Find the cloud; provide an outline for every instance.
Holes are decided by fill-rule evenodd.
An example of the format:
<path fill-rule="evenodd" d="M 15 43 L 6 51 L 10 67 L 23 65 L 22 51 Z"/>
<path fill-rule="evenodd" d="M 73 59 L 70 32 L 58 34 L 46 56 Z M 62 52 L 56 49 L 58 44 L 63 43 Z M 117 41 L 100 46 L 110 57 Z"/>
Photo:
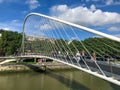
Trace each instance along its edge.
<path fill-rule="evenodd" d="M 120 0 L 86 0 L 86 2 L 100 2 L 104 4 L 109 5 L 116 4 L 120 2 Z"/>
<path fill-rule="evenodd" d="M 119 13 L 111 12 L 103 12 L 102 10 L 98 9 L 96 9 L 95 5 L 91 5 L 91 7 L 89 8 L 81 6 L 76 7 L 72 8 L 71 8 L 66 5 L 56 5 L 58 6 L 54 6 L 50 9 L 51 15 L 56 17 L 60 19 L 66 20 L 74 23 L 85 25 L 101 26 L 107 25 L 109 24 L 113 24 L 120 23 L 120 15 Z"/>
<path fill-rule="evenodd" d="M 102 3 L 103 3 L 108 6 L 109 5 L 120 5 L 120 1 L 118 0 L 101 0 Z M 101 1 L 99 0 L 97 0 L 99 1 Z"/>
<path fill-rule="evenodd" d="M 88 3 L 92 3 L 96 5 L 98 7 L 104 7 L 112 5 L 120 5 L 120 0 L 85 0 L 87 4 Z"/>
<path fill-rule="evenodd" d="M 95 11 L 96 9 L 95 5 L 91 5 L 90 7 L 91 11 Z"/>
<path fill-rule="evenodd" d="M 107 5 L 120 5 L 120 1 L 118 0 L 106 0 L 103 2 Z"/>
<path fill-rule="evenodd" d="M 22 32 L 22 23 L 17 20 L 13 20 L 11 21 L 3 22 L 1 23 L 0 21 L 0 29 L 9 30 L 15 31 Z"/>
<path fill-rule="evenodd" d="M 38 0 L 27 0 L 25 3 L 29 5 L 30 10 L 32 10 L 38 8 L 40 6 L 40 2 L 39 4 Z"/>
<path fill-rule="evenodd" d="M 111 32 L 116 32 L 120 31 L 120 26 L 116 27 L 118 26 L 115 27 L 116 26 L 111 27 L 107 30 Z"/>
<path fill-rule="evenodd" d="M 51 30 L 52 28 L 53 27 L 48 24 L 45 24 L 40 26 L 40 30 Z"/>
<path fill-rule="evenodd" d="M 106 5 L 111 5 L 113 2 L 113 0 L 106 0 L 105 4 L 106 2 Z"/>

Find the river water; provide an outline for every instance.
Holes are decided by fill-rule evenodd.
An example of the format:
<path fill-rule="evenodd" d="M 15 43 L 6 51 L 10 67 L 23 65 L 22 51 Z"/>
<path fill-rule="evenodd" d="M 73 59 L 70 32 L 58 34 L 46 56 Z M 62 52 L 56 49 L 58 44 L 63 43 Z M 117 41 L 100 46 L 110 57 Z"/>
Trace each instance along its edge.
<path fill-rule="evenodd" d="M 93 76 L 81 71 L 75 70 L 64 70 L 59 71 L 51 71 L 43 73 L 30 72 L 26 73 L 12 73 L 0 74 L 0 90 L 120 90 L 120 86 L 119 86 L 109 83 L 108 82 Z"/>

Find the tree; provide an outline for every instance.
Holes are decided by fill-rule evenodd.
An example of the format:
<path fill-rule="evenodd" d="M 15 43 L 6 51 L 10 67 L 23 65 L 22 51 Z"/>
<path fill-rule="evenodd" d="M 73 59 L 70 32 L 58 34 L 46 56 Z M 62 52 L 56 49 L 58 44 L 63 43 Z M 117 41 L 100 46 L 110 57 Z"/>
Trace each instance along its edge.
<path fill-rule="evenodd" d="M 5 52 L 5 55 L 12 55 L 17 53 L 19 48 L 21 47 L 22 38 L 22 34 L 17 32 L 10 31 L 0 30 L 0 32 L 2 35 L 1 39 L 0 40 L 0 51 Z"/>

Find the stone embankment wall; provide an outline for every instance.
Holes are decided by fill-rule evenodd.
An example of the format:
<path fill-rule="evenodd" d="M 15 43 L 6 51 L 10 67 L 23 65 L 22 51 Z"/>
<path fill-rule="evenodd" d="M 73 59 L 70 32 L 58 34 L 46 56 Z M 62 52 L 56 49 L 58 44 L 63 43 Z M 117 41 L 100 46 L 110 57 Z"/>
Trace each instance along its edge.
<path fill-rule="evenodd" d="M 11 65 L 7 64 L 9 65 L 0 65 L 0 72 L 9 71 L 29 71 L 30 69 L 30 68 L 24 65 Z"/>
<path fill-rule="evenodd" d="M 24 65 L 20 64 L 21 65 L 16 64 L 8 64 L 0 65 L 0 72 L 9 71 L 14 71 L 12 72 L 19 71 L 35 71 L 40 69 L 44 70 L 51 69 L 62 69 L 60 70 L 65 69 L 69 69 L 73 68 L 69 66 L 61 63 L 56 63 L 50 62 L 52 63 L 48 62 L 50 63 L 39 63 L 30 65 L 26 64 L 22 64 Z"/>

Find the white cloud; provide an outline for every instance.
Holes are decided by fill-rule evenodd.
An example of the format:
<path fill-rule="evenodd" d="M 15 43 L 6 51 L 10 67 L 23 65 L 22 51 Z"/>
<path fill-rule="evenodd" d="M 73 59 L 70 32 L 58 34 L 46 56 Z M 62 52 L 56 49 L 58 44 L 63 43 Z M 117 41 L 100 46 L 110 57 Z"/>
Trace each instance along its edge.
<path fill-rule="evenodd" d="M 97 0 L 100 1 L 106 5 L 108 6 L 109 5 L 120 5 L 120 0 Z"/>
<path fill-rule="evenodd" d="M 48 24 L 45 24 L 40 26 L 40 30 L 51 30 L 52 28 L 53 27 Z"/>
<path fill-rule="evenodd" d="M 6 27 L 4 28 L 1 29 L 8 31 L 11 30 L 10 28 Z"/>
<path fill-rule="evenodd" d="M 120 0 L 106 0 L 103 2 L 107 5 L 120 5 Z"/>
<path fill-rule="evenodd" d="M 11 20 L 13 21 L 3 22 L 1 23 L 0 21 L 0 29 L 9 30 L 22 32 L 22 23 L 17 20 Z"/>
<path fill-rule="evenodd" d="M 53 15 L 57 16 L 66 12 L 68 9 L 67 5 L 59 5 L 57 6 L 53 6 L 50 10 L 51 14 L 55 14 Z"/>
<path fill-rule="evenodd" d="M 90 2 L 95 3 L 97 7 L 103 7 L 111 5 L 120 5 L 120 0 L 86 0 L 86 3 Z"/>
<path fill-rule="evenodd" d="M 95 5 L 91 5 L 90 7 L 91 11 L 95 11 L 96 9 Z"/>
<path fill-rule="evenodd" d="M 77 7 L 71 8 L 66 5 L 57 5 L 59 6 L 54 6 L 50 9 L 51 15 L 61 19 L 76 23 L 81 24 L 89 25 L 98 26 L 102 26 L 110 24 L 113 24 L 120 23 L 120 15 L 119 13 L 107 12 L 103 12 L 103 11 L 99 9 L 95 9 L 97 8 L 93 5 L 92 4 L 90 9 L 86 7 L 79 6 Z"/>
<path fill-rule="evenodd" d="M 106 2 L 106 5 L 110 5 L 113 4 L 113 0 L 106 0 L 105 4 Z"/>
<path fill-rule="evenodd" d="M 112 32 L 116 32 L 120 31 L 120 26 L 116 27 L 118 26 L 115 27 L 114 25 L 112 28 L 111 26 L 108 30 Z"/>
<path fill-rule="evenodd" d="M 29 5 L 30 10 L 32 10 L 38 8 L 40 5 L 38 1 L 39 0 L 27 0 L 25 3 Z"/>
<path fill-rule="evenodd" d="M 28 13 L 28 11 L 24 11 L 21 13 L 26 14 Z"/>

